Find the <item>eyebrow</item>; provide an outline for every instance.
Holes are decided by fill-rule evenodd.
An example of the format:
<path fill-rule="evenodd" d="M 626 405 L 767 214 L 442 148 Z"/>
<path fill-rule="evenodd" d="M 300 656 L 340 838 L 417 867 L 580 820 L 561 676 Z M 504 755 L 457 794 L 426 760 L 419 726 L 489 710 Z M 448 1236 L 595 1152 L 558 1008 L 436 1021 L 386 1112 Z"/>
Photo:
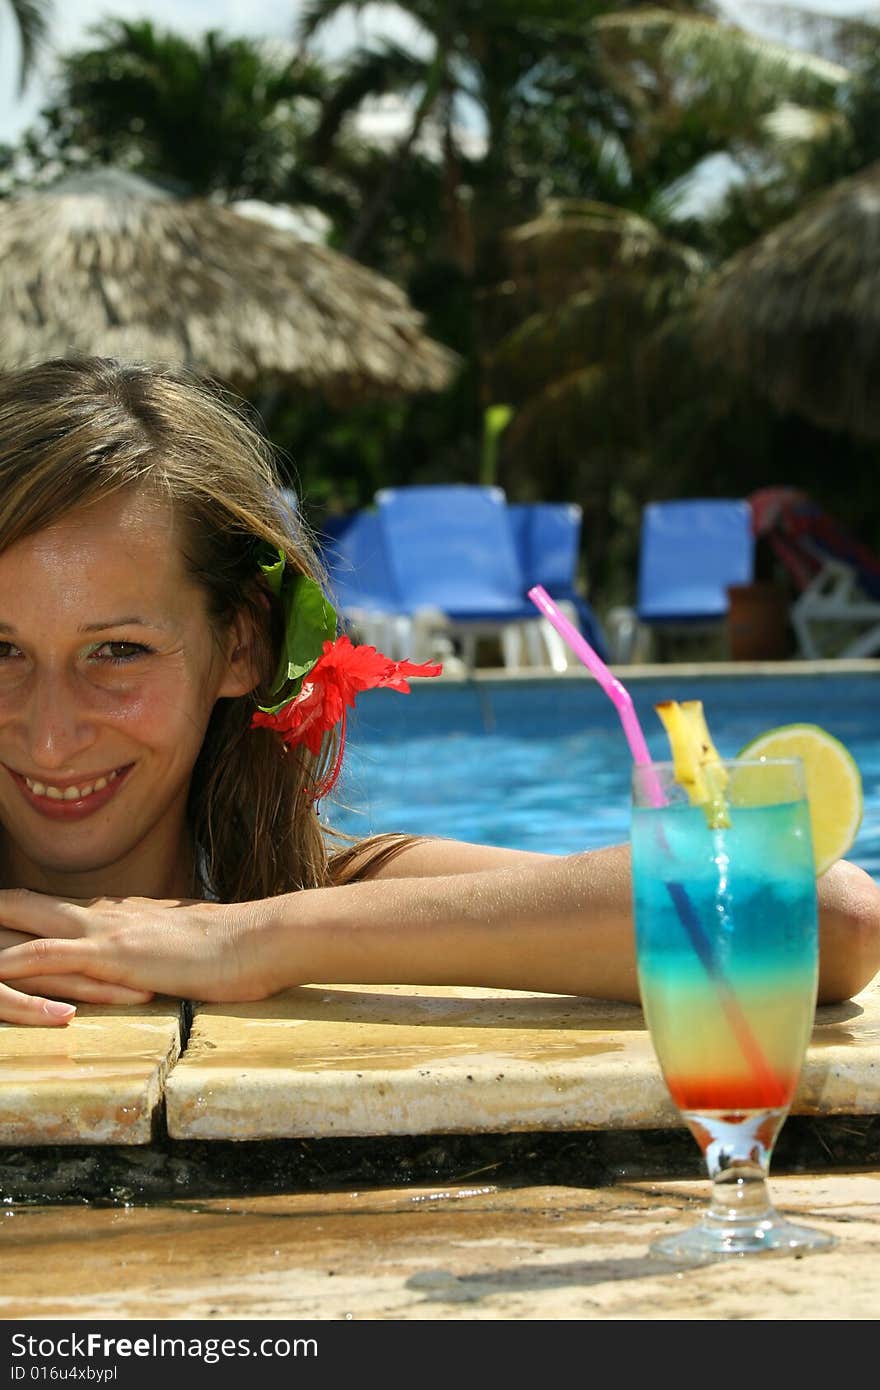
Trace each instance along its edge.
<path fill-rule="evenodd" d="M 95 633 L 125 626 L 134 626 L 156 628 L 158 625 L 136 615 L 129 615 L 106 621 L 102 621 L 83 625 L 77 630 L 83 633 Z M 0 632 L 14 636 L 18 634 L 13 624 L 0 621 Z"/>

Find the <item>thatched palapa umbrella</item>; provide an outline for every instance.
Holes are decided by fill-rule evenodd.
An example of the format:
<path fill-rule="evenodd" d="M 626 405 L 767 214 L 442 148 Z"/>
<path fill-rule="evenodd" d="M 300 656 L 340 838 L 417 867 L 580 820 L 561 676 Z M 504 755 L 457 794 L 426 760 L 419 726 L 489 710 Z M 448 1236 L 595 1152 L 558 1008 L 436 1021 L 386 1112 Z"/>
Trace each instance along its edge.
<path fill-rule="evenodd" d="M 0 202 L 0 364 L 6 368 L 73 351 L 118 357 L 179 362 L 241 390 L 287 386 L 321 393 L 333 402 L 442 390 L 450 381 L 458 359 L 424 334 L 421 317 L 397 285 L 340 253 L 206 199 L 180 199 L 144 179 L 110 168 L 67 178 L 43 192 L 32 192 Z"/>
<path fill-rule="evenodd" d="M 880 166 L 879 162 L 842 181 L 726 263 L 704 289 L 697 310 L 697 337 L 711 355 L 744 375 L 781 410 L 794 412 L 824 427 L 871 439 L 880 438 Z"/>

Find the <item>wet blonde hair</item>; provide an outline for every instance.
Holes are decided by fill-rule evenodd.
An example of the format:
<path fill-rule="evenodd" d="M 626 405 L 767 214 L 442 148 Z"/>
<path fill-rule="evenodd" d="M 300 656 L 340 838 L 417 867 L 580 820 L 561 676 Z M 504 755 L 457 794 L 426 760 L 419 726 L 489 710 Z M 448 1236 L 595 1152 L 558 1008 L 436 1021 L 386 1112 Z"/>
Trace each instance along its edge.
<path fill-rule="evenodd" d="M 256 705 L 268 704 L 283 631 L 283 614 L 262 580 L 257 553 L 260 540 L 283 551 L 289 569 L 328 587 L 309 529 L 283 501 L 280 477 L 270 446 L 247 415 L 245 405 L 216 386 L 177 366 L 74 357 L 54 359 L 0 375 L 0 551 L 56 522 L 68 512 L 124 489 L 150 489 L 170 504 L 181 529 L 186 566 L 205 593 L 209 618 L 218 637 L 243 613 L 253 634 L 259 682 L 250 696 L 217 701 L 192 776 L 187 809 L 205 883 L 221 901 L 247 901 L 367 875 L 409 842 L 410 837 L 391 835 L 356 841 L 321 824 L 308 789 L 332 767 L 338 745 L 335 731 L 326 736 L 318 759 L 301 747 L 284 751 L 273 731 L 249 729 Z"/>

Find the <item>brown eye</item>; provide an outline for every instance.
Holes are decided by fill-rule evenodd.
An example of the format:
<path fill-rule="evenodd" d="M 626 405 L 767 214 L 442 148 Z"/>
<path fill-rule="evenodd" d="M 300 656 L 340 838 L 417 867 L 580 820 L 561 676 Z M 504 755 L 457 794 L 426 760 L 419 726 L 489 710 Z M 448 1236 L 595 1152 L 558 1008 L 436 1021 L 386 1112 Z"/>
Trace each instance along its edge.
<path fill-rule="evenodd" d="M 141 644 L 121 641 L 109 641 L 104 643 L 93 652 L 93 656 L 100 661 L 112 664 L 126 664 L 145 654 L 149 653 L 151 649 Z"/>

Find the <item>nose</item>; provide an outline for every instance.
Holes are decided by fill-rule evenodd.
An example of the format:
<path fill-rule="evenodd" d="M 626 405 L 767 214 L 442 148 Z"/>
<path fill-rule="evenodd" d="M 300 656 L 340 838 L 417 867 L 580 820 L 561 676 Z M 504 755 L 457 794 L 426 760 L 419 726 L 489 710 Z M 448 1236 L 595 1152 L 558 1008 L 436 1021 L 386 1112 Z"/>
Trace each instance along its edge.
<path fill-rule="evenodd" d="M 36 674 L 25 706 L 26 740 L 33 770 L 74 770 L 80 754 L 94 743 L 96 735 L 95 727 L 77 694 L 74 681 L 63 671 L 44 671 Z"/>

